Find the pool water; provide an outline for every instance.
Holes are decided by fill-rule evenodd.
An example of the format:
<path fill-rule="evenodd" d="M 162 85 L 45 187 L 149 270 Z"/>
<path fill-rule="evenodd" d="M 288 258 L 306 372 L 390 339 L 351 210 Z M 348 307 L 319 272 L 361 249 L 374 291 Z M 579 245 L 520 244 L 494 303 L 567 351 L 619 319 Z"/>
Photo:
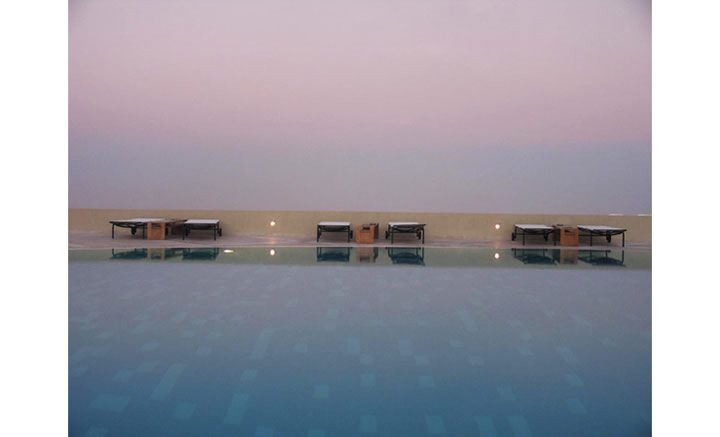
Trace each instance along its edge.
<path fill-rule="evenodd" d="M 136 249 L 120 251 L 69 251 L 69 431 L 72 436 L 170 435 L 175 436 L 340 436 L 363 435 L 408 436 L 638 436 L 651 434 L 651 256 L 650 252 L 606 250 L 594 251 L 383 248 L 222 248 L 214 249 Z"/>

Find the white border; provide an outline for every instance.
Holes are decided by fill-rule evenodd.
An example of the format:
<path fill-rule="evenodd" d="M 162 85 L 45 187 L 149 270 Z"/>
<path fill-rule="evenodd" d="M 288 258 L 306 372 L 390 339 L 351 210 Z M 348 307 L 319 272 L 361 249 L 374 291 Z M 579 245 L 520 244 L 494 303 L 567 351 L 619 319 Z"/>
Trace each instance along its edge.
<path fill-rule="evenodd" d="M 0 325 L 3 349 L 3 390 L 2 403 L 3 419 L 0 429 L 1 435 L 62 435 L 68 433 L 68 398 L 67 235 L 68 47 L 67 2 L 45 1 L 41 2 L 3 2 L 0 12 L 0 50 L 3 66 L 0 72 L 0 133 L 3 197 L 4 207 L 22 219 L 3 228 L 2 273 L 3 280 Z"/>
<path fill-rule="evenodd" d="M 653 433 L 658 436 L 701 435 L 716 433 L 717 395 L 720 388 L 717 375 L 720 368 L 718 341 L 719 282 L 715 273 L 720 267 L 713 253 L 715 229 L 698 227 L 717 216 L 719 163 L 717 159 L 720 122 L 720 70 L 718 60 L 720 34 L 717 23 L 720 9 L 717 2 L 657 2 L 653 7 L 653 287 Z"/>
<path fill-rule="evenodd" d="M 711 252 L 713 234 L 702 234 L 713 230 L 692 228 L 688 223 L 714 217 L 718 200 L 718 166 L 720 81 L 718 54 L 720 6 L 715 2 L 658 2 L 653 7 L 653 210 L 654 219 L 653 318 L 653 430 L 655 435 L 703 435 L 714 430 L 718 388 L 717 314 L 720 309 L 715 272 L 719 267 Z M 19 435 L 31 428 L 36 435 L 57 435 L 67 428 L 67 17 L 67 2 L 5 2 L 0 13 L 0 42 L 4 63 L 0 81 L 3 167 L 2 176 L 4 203 L 28 220 L 4 229 L 3 278 L 3 316 L 0 321 L 6 354 L 4 362 L 3 430 L 5 435 Z"/>

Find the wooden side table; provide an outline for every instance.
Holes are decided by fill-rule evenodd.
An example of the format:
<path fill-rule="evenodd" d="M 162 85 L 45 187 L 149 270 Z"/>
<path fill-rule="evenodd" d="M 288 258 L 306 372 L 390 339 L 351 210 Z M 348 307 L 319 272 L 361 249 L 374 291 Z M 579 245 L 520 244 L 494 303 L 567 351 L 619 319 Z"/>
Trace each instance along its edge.
<path fill-rule="evenodd" d="M 152 221 L 147 223 L 147 240 L 165 240 L 166 225 L 166 221 Z"/>
<path fill-rule="evenodd" d="M 378 234 L 378 224 L 362 224 L 357 228 L 356 233 L 356 242 L 363 244 L 373 244 L 375 239 Z"/>
<path fill-rule="evenodd" d="M 559 245 L 564 246 L 579 246 L 579 231 L 577 227 L 571 226 L 556 225 L 556 237 Z"/>

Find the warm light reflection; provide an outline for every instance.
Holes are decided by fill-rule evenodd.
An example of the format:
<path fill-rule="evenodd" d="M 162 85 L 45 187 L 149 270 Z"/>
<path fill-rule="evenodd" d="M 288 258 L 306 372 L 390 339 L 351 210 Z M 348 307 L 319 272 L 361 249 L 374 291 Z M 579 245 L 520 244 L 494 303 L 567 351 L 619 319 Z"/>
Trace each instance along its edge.
<path fill-rule="evenodd" d="M 234 253 L 234 250 L 228 249 L 226 249 L 222 252 L 227 253 Z"/>
<path fill-rule="evenodd" d="M 271 249 L 269 253 L 270 253 L 271 256 L 274 256 L 276 253 L 277 252 L 273 249 Z"/>
<path fill-rule="evenodd" d="M 495 252 L 497 253 L 494 254 L 494 258 L 497 260 L 501 258 L 501 257 L 500 253 Z"/>

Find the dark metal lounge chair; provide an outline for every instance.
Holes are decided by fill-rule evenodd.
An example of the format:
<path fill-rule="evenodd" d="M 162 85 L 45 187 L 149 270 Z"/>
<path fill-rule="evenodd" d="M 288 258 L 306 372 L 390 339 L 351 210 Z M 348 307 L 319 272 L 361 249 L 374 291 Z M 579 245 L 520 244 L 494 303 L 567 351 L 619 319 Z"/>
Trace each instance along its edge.
<path fill-rule="evenodd" d="M 622 246 L 625 247 L 625 232 L 628 230 L 624 228 L 619 228 L 607 226 L 589 225 L 578 225 L 577 228 L 581 231 L 580 236 L 590 236 L 590 246 L 592 246 L 592 242 L 593 236 L 600 236 L 605 237 L 608 243 L 612 242 L 611 241 L 611 237 L 615 235 L 622 235 Z"/>
<path fill-rule="evenodd" d="M 353 233 L 350 222 L 335 222 L 327 221 L 318 223 L 317 228 L 317 235 L 316 242 L 318 241 L 323 232 L 347 232 L 347 240 L 349 243 L 352 237 L 353 237 Z"/>
<path fill-rule="evenodd" d="M 116 226 L 124 228 L 128 228 L 131 230 L 131 234 L 135 235 L 138 228 L 143 229 L 142 238 L 145 239 L 145 231 L 149 222 L 168 222 L 168 220 L 163 218 L 132 218 L 134 219 L 118 220 L 111 220 L 110 222 L 112 225 L 112 237 L 114 240 L 114 231 Z"/>
<path fill-rule="evenodd" d="M 425 235 L 425 231 L 424 227 L 427 225 L 414 222 L 389 222 L 388 227 L 385 234 L 385 239 L 391 238 L 391 243 L 394 243 L 394 234 L 399 233 L 412 233 L 416 234 L 417 238 L 422 240 L 422 244 L 424 244 Z"/>
<path fill-rule="evenodd" d="M 222 236 L 222 230 L 220 226 L 220 221 L 217 219 L 189 219 L 184 222 L 183 225 L 184 230 L 183 235 L 183 241 L 185 238 L 189 234 L 191 230 L 212 230 L 214 234 L 214 240 L 216 240 L 218 236 Z"/>
<path fill-rule="evenodd" d="M 549 235 L 555 232 L 555 227 L 539 224 L 516 224 L 514 231 L 511 235 L 511 239 L 514 241 L 518 236 L 522 236 L 522 244 L 525 245 L 525 235 L 542 235 L 545 241 L 547 242 L 549 238 Z M 557 243 L 554 239 L 554 245 Z"/>

